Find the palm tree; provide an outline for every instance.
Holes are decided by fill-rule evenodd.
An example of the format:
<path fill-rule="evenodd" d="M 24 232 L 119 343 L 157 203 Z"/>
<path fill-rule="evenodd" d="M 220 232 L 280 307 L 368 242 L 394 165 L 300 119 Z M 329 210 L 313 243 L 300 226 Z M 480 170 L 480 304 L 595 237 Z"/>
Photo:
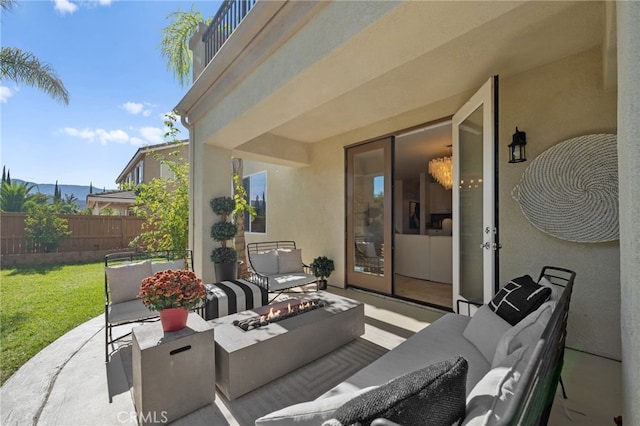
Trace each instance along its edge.
<path fill-rule="evenodd" d="M 205 19 L 193 4 L 190 12 L 184 12 L 179 10 L 168 15 L 167 19 L 173 20 L 168 26 L 164 28 L 161 43 L 161 53 L 167 63 L 167 69 L 171 70 L 176 78 L 182 86 L 188 85 L 191 79 L 192 59 L 192 54 L 189 48 L 189 41 L 199 28 L 199 24 L 209 25 L 213 17 Z M 234 186 L 234 195 L 237 205 L 242 204 L 235 217 L 238 228 L 238 232 L 234 240 L 236 250 L 240 261 L 241 277 L 246 274 L 247 267 L 245 247 L 244 209 L 248 209 L 252 218 L 256 214 L 247 203 L 239 203 L 238 200 L 244 200 L 244 190 L 242 186 L 243 176 L 243 163 L 241 158 L 234 158 L 232 162 L 234 178 L 237 182 Z"/>
<path fill-rule="evenodd" d="M 1 183 L 0 194 L 0 209 L 4 212 L 26 212 L 30 201 L 36 195 L 29 193 L 34 189 L 35 185 L 24 182 L 15 182 L 9 183 L 5 181 Z"/>
<path fill-rule="evenodd" d="M 167 63 L 167 69 L 171 70 L 176 78 L 182 86 L 188 85 L 191 79 L 192 55 L 188 45 L 191 38 L 197 31 L 200 23 L 207 25 L 211 22 L 211 17 L 204 19 L 202 15 L 194 5 L 192 5 L 191 11 L 183 11 L 179 10 L 168 15 L 167 18 L 173 20 L 167 27 L 163 28 L 163 33 L 160 47 L 162 56 L 164 57 Z"/>
<path fill-rule="evenodd" d="M 41 63 L 34 54 L 22 50 L 18 48 L 5 47 L 3 46 L 0 51 L 0 79 L 7 79 L 13 81 L 18 84 L 22 83 L 32 87 L 35 87 L 44 92 L 56 100 L 68 105 L 70 97 L 68 92 L 63 83 L 56 74 L 52 66 L 46 63 Z M 15 0 L 0 0 L 0 10 L 3 12 L 11 10 L 15 4 Z"/>

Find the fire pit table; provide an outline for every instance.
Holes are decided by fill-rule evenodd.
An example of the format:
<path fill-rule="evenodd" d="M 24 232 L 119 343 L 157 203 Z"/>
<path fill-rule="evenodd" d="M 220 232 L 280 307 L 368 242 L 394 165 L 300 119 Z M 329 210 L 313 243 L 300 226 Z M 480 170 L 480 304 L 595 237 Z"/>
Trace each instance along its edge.
<path fill-rule="evenodd" d="M 215 329 L 215 377 L 218 388 L 230 401 L 308 363 L 330 352 L 364 334 L 364 305 L 360 302 L 321 291 L 308 296 L 292 299 L 227 316 L 209 321 Z M 301 303 L 307 306 L 298 312 Z M 278 315 L 281 319 L 273 319 Z"/>

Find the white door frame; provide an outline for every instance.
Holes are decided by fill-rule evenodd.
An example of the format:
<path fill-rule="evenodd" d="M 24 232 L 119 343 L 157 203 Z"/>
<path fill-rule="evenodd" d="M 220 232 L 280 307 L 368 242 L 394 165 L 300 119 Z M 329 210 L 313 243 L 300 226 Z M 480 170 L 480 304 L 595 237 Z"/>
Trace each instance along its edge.
<path fill-rule="evenodd" d="M 483 145 L 482 149 L 483 161 L 483 174 L 482 191 L 483 201 L 482 212 L 483 216 L 482 228 L 477 231 L 483 233 L 483 247 L 477 250 L 483 250 L 482 262 L 483 266 L 483 300 L 474 302 L 486 303 L 493 297 L 495 290 L 497 259 L 497 251 L 499 247 L 497 228 L 496 199 L 496 184 L 497 180 L 495 164 L 497 160 L 496 143 L 496 137 L 497 127 L 495 118 L 497 114 L 497 91 L 498 77 L 494 76 L 489 79 L 460 109 L 452 118 L 453 146 L 453 223 L 453 307 L 457 311 L 458 300 L 467 301 L 464 297 L 460 295 L 460 269 L 461 265 L 460 248 L 460 189 L 460 149 L 459 126 L 478 108 L 483 107 Z M 468 313 L 466 309 L 459 313 Z"/>

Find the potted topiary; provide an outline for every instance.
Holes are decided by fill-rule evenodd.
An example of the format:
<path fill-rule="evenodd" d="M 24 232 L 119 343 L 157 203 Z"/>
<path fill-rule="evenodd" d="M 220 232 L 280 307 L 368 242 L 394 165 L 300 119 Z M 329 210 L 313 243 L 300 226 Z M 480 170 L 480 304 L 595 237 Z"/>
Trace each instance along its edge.
<path fill-rule="evenodd" d="M 232 197 L 216 197 L 209 202 L 214 213 L 220 216 L 221 221 L 212 225 L 211 230 L 211 237 L 222 245 L 213 249 L 211 259 L 214 263 L 214 267 L 217 281 L 234 280 L 237 278 L 238 265 L 237 261 L 238 259 L 236 250 L 232 247 L 227 247 L 227 241 L 231 240 L 237 235 L 237 225 L 228 220 L 235 208 L 236 203 Z"/>
<path fill-rule="evenodd" d="M 314 276 L 318 277 L 318 288 L 324 291 L 327 287 L 327 279 L 334 270 L 334 262 L 330 259 L 325 256 L 321 256 L 317 257 L 311 262 L 310 267 Z"/>

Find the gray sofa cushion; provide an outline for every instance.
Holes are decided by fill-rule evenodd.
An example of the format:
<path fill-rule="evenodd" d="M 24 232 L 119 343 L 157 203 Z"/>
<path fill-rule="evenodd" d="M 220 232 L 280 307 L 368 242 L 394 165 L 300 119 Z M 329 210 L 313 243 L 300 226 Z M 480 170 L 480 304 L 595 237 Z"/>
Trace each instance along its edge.
<path fill-rule="evenodd" d="M 332 417 L 334 412 L 349 400 L 363 393 L 376 388 L 374 387 L 369 387 L 356 392 L 338 395 L 333 397 L 314 400 L 293 405 L 274 412 L 259 418 L 255 422 L 255 426 L 317 426 Z"/>
<path fill-rule="evenodd" d="M 279 250 L 278 255 L 278 272 L 279 274 L 304 272 L 301 251 L 301 249 L 297 249 L 293 250 Z"/>
<path fill-rule="evenodd" d="M 186 269 L 186 264 L 185 259 L 179 259 L 177 260 L 161 262 L 152 262 L 151 266 L 151 270 L 152 274 L 163 271 L 170 270 L 182 270 Z"/>
<path fill-rule="evenodd" d="M 301 272 L 296 273 L 289 273 L 272 275 L 268 276 L 269 291 L 274 292 L 302 285 L 309 284 L 316 281 L 318 279 L 315 276 Z"/>
<path fill-rule="evenodd" d="M 151 260 L 146 261 L 115 266 L 105 267 L 105 271 L 109 288 L 111 299 L 111 303 L 121 303 L 137 299 L 143 279 L 152 275 Z"/>
<path fill-rule="evenodd" d="M 529 348 L 524 357 L 528 359 L 543 331 L 549 321 L 556 306 L 556 302 L 551 301 L 545 303 L 532 313 L 530 314 L 515 326 L 505 332 L 498 343 L 492 363 L 492 367 L 498 365 L 513 352 L 521 347 L 527 346 Z"/>
<path fill-rule="evenodd" d="M 275 250 L 271 250 L 263 253 L 249 253 L 250 261 L 252 266 L 257 273 L 268 276 L 271 275 L 278 274 L 278 255 Z"/>
<path fill-rule="evenodd" d="M 512 326 L 491 310 L 487 305 L 482 305 L 476 312 L 471 319 L 463 332 L 463 336 L 478 348 L 488 362 L 492 362 L 495 354 L 496 348 L 503 334 L 512 327 Z"/>
<path fill-rule="evenodd" d="M 476 385 L 470 392 L 467 398 L 467 402 L 466 413 L 463 425 L 467 426 L 487 426 L 490 422 L 500 420 L 513 394 L 513 386 L 517 382 L 523 371 L 516 371 L 516 368 L 523 368 L 520 364 L 525 352 L 529 347 L 522 347 L 503 359 L 501 363 L 490 370 Z M 502 402 L 498 401 L 502 397 Z"/>
<path fill-rule="evenodd" d="M 335 411 L 333 418 L 324 424 L 329 426 L 338 425 L 368 424 L 377 418 L 383 418 L 404 425 L 450 426 L 465 415 L 465 385 L 468 366 L 466 359 L 459 356 L 448 360 L 430 365 L 420 370 L 403 375 L 382 386 L 353 398 Z"/>
<path fill-rule="evenodd" d="M 447 360 L 456 355 L 460 355 L 468 361 L 469 366 L 466 383 L 466 389 L 471 390 L 490 368 L 490 364 L 476 347 L 463 336 L 463 332 L 470 318 L 465 316 L 449 313 L 423 329 L 378 359 L 321 396 L 326 397 L 341 393 L 350 392 L 370 386 L 379 386 L 407 373 L 426 367 L 431 364 Z"/>

